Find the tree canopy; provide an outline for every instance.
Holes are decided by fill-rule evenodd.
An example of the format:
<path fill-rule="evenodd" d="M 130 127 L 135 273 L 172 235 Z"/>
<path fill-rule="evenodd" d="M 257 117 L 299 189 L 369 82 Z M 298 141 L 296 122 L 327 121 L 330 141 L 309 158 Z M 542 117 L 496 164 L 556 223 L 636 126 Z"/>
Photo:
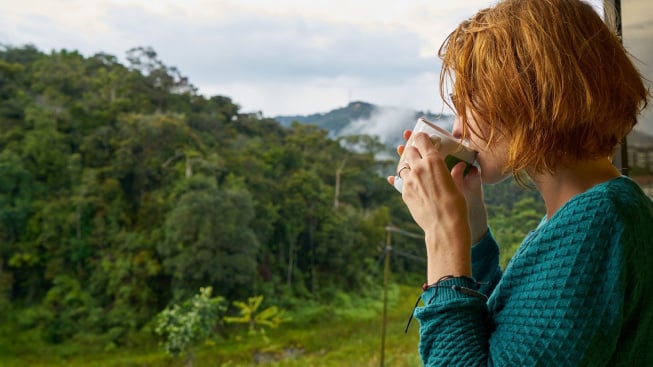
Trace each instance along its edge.
<path fill-rule="evenodd" d="M 40 327 L 45 338 L 54 342 L 73 337 L 80 331 L 98 333 L 120 343 L 129 332 L 140 329 L 168 304 L 190 298 L 201 287 L 209 287 L 228 302 L 262 294 L 272 303 L 287 304 L 287 297 L 325 299 L 335 291 L 357 291 L 379 280 L 377 261 L 383 249 L 387 225 L 418 231 L 399 196 L 383 177 L 394 170 L 395 161 L 379 159 L 381 151 L 391 151 L 369 135 L 330 139 L 327 131 L 297 122 L 286 127 L 260 114 L 244 113 L 228 96 L 203 96 L 177 68 L 165 65 L 151 48 L 141 47 L 128 50 L 126 65 L 105 53 L 86 57 L 74 51 L 60 50 L 46 54 L 31 46 L 16 47 L 4 46 L 0 48 L 0 316 L 18 308 L 33 310 L 20 322 L 25 328 Z M 400 259 L 393 265 L 400 274 L 422 274 L 423 264 Z M 424 245 L 413 239 L 397 238 L 396 246 L 420 257 Z M 498 201 L 494 212 L 505 219 L 513 209 Z M 506 219 L 503 224 L 510 241 L 520 233 Z M 522 207 L 537 208 L 537 202 L 522 201 Z M 528 220 L 538 215 L 529 208 Z"/>

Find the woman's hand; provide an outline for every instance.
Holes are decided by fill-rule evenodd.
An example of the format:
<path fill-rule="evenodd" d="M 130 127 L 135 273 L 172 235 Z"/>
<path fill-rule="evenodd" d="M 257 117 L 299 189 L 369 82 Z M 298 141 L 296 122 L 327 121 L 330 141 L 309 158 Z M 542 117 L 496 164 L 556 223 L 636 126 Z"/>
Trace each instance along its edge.
<path fill-rule="evenodd" d="M 415 221 L 425 232 L 429 268 L 428 273 L 429 283 L 444 275 L 471 275 L 470 253 L 472 240 L 481 239 L 487 229 L 487 217 L 483 200 L 479 171 L 475 166 L 463 179 L 464 163 L 457 164 L 450 173 L 439 151 L 439 142 L 433 143 L 427 134 L 420 133 L 413 138 L 414 144 L 408 147 L 401 145 L 396 150 L 401 156 L 402 152 L 408 168 L 402 170 L 403 188 L 402 197 Z M 411 131 L 405 131 L 403 137 L 407 140 L 411 135 Z M 394 185 L 394 177 L 388 177 L 388 182 Z M 470 226 L 469 219 L 473 219 L 474 223 Z"/>
<path fill-rule="evenodd" d="M 467 203 L 469 224 L 471 232 L 471 243 L 473 244 L 481 240 L 487 232 L 488 228 L 487 217 L 487 210 L 484 201 L 481 178 L 479 169 L 474 165 L 465 176 L 464 174 L 466 164 L 460 161 L 451 171 L 451 175 L 457 187 L 462 191 Z M 413 133 L 409 130 L 405 130 L 403 134 L 404 141 L 407 141 Z M 397 146 L 397 154 L 401 156 L 405 149 L 404 145 Z M 394 185 L 395 176 L 390 176 L 387 181 L 392 185 Z"/>

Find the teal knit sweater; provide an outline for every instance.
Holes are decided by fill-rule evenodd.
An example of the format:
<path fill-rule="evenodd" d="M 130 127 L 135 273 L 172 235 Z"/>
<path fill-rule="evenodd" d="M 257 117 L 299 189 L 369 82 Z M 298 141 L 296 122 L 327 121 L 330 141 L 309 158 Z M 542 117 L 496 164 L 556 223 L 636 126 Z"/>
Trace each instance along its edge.
<path fill-rule="evenodd" d="M 451 284 L 474 288 L 476 284 L 471 279 L 455 278 L 441 282 L 444 287 L 431 288 L 421 295 L 425 306 L 415 309 L 415 316 L 420 322 L 420 353 L 425 366 L 653 366 L 653 237 L 653 203 L 632 180 L 626 177 L 619 177 L 599 185 L 571 199 L 548 220 L 544 219 L 536 229 L 528 234 L 502 274 L 498 265 L 499 249 L 490 232 L 472 248 L 473 277 L 482 284 L 479 291 L 489 296 L 487 301 L 452 289 Z"/>

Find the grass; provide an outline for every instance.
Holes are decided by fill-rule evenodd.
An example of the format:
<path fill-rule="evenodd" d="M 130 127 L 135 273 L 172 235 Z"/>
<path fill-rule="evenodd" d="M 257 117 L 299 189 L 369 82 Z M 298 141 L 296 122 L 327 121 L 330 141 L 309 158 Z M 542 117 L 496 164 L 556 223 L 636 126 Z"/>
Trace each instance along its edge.
<path fill-rule="evenodd" d="M 382 294 L 376 299 L 352 299 L 346 296 L 336 302 L 337 307 L 324 311 L 300 314 L 293 321 L 268 332 L 265 336 L 244 334 L 229 339 L 216 341 L 203 346 L 195 353 L 193 367 L 210 366 L 231 367 L 256 365 L 278 367 L 380 366 L 382 322 Z M 70 344 L 50 345 L 40 342 L 32 342 L 37 338 L 33 335 L 23 335 L 7 338 L 3 332 L 0 338 L 0 366 L 9 367 L 67 366 L 133 367 L 185 366 L 185 358 L 167 356 L 162 349 L 155 346 L 140 348 L 120 348 L 107 351 L 92 345 Z M 389 293 L 388 317 L 385 347 L 385 367 L 401 367 L 422 366 L 417 353 L 418 333 L 417 321 L 412 324 L 408 334 L 403 334 L 406 323 L 420 288 L 394 285 Z"/>

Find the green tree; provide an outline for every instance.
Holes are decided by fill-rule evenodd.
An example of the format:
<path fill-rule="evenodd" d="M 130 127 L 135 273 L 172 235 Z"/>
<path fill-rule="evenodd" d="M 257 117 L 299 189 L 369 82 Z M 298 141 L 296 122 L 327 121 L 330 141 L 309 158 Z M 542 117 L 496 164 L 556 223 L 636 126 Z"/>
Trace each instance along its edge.
<path fill-rule="evenodd" d="M 385 228 L 389 224 L 410 231 L 418 231 L 400 197 L 384 179 L 396 163 L 395 155 L 373 137 L 361 135 L 333 139 L 326 129 L 295 123 L 287 128 L 260 113 L 244 113 L 228 96 L 201 97 L 178 69 L 166 65 L 150 47 L 132 48 L 124 65 L 114 56 L 102 53 L 87 57 L 75 51 L 60 50 L 44 54 L 32 46 L 17 47 L 0 46 L 0 308 L 33 321 L 25 323 L 42 329 L 49 340 L 60 341 L 80 335 L 80 331 L 98 334 L 109 345 L 125 344 L 171 301 L 179 302 L 200 286 L 211 286 L 229 302 L 258 294 L 274 304 L 297 305 L 302 298 L 332 299 L 331 294 L 369 289 L 377 260 L 384 250 Z M 513 183 L 486 188 L 491 224 L 506 257 L 537 220 L 542 211 L 541 200 L 531 191 L 517 190 Z M 391 264 L 396 275 L 423 274 L 423 264 L 398 258 Z M 423 244 L 396 235 L 392 246 L 419 257 L 423 252 Z M 356 102 L 354 114 L 369 113 L 371 107 Z"/>
<path fill-rule="evenodd" d="M 90 295 L 82 287 L 78 279 L 63 274 L 56 276 L 53 280 L 53 285 L 47 293 L 43 301 L 44 314 L 45 316 L 44 335 L 47 341 L 60 342 L 73 336 L 79 332 L 83 331 L 89 333 L 94 331 L 88 321 L 100 317 L 102 310 L 96 307 Z"/>
<path fill-rule="evenodd" d="M 251 292 L 256 276 L 256 255 L 259 242 L 249 226 L 254 215 L 251 197 L 248 191 L 240 187 L 236 179 L 226 187 L 219 188 L 214 179 L 198 174 L 180 183 L 173 198 L 174 203 L 164 222 L 164 237 L 158 248 L 158 252 L 163 260 L 163 266 L 172 277 L 173 290 L 179 295 L 184 295 L 185 290 L 196 288 L 198 284 L 210 284 L 230 299 Z"/>
<path fill-rule="evenodd" d="M 150 98 L 158 113 L 167 111 L 171 108 L 177 111 L 187 105 L 187 99 L 183 96 L 191 96 L 196 93 L 196 89 L 189 81 L 187 77 L 183 76 L 177 68 L 165 65 L 158 57 L 157 53 L 153 48 L 140 46 L 131 49 L 127 51 L 127 58 L 131 68 L 138 71 L 145 77 L 143 86 L 146 93 Z"/>

